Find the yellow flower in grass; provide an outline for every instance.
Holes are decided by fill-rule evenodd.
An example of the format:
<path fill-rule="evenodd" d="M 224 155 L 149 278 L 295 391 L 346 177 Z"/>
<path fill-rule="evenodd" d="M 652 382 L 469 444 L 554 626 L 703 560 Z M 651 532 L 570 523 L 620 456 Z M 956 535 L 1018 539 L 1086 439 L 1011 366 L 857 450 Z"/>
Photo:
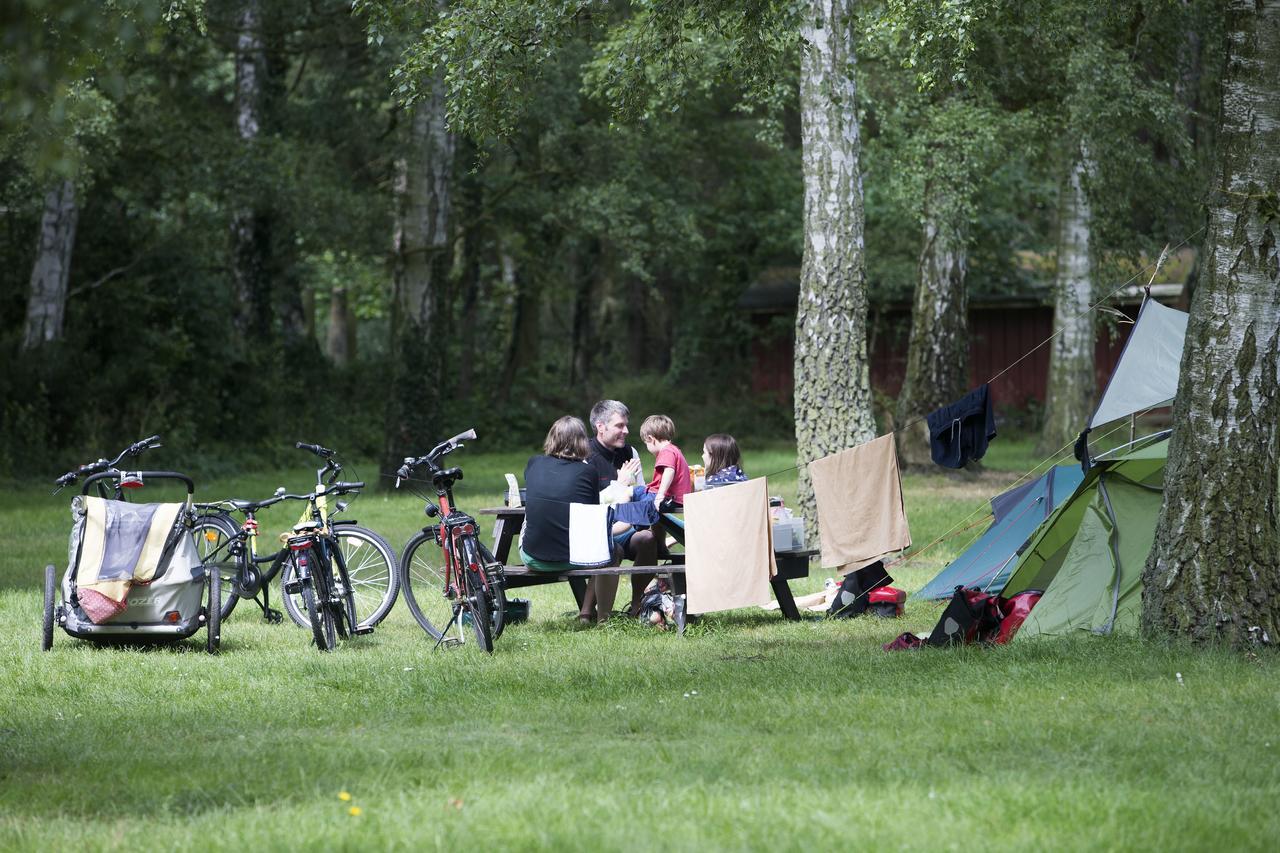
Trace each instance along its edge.
<path fill-rule="evenodd" d="M 349 808 L 348 812 L 350 816 L 357 817 L 362 814 L 362 809 L 357 806 L 353 806 Z"/>
<path fill-rule="evenodd" d="M 338 797 L 341 801 L 347 802 L 351 800 L 351 794 L 344 790 L 339 792 Z"/>

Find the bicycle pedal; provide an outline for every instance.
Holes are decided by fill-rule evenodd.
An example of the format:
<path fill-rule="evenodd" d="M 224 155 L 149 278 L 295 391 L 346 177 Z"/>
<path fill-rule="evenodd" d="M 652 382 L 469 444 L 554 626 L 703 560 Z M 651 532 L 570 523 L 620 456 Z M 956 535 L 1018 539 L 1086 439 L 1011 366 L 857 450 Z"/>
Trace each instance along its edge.
<path fill-rule="evenodd" d="M 462 645 L 464 641 L 460 638 L 454 637 L 446 637 L 440 641 L 440 646 L 444 648 L 450 648 Z"/>
<path fill-rule="evenodd" d="M 265 621 L 271 624 L 280 624 L 283 620 L 283 613 L 279 610 L 272 608 L 263 613 Z"/>
<path fill-rule="evenodd" d="M 364 635 L 371 634 L 375 631 L 373 626 L 365 626 L 363 627 L 357 627 L 352 633 L 355 635 Z"/>

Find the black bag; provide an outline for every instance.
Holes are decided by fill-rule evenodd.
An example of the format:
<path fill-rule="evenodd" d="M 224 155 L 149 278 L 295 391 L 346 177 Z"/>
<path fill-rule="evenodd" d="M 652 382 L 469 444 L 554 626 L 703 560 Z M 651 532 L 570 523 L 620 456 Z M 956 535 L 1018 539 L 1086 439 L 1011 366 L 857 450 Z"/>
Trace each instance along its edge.
<path fill-rule="evenodd" d="M 944 646 L 992 640 L 998 633 L 1004 614 L 1000 611 L 998 598 L 975 589 L 968 589 L 957 586 L 952 599 L 925 644 L 933 646 Z"/>
<path fill-rule="evenodd" d="M 869 593 L 877 588 L 889 585 L 894 581 L 885 571 L 882 560 L 876 562 L 848 574 L 843 580 L 829 608 L 828 615 L 834 618 L 851 618 L 861 615 L 867 610 Z"/>

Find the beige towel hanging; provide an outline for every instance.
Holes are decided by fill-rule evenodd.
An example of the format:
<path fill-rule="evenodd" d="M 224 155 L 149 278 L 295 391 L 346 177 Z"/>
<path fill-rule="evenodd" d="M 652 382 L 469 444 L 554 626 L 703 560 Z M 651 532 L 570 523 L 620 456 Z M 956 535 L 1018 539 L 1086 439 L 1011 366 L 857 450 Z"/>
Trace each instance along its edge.
<path fill-rule="evenodd" d="M 816 499 L 820 532 L 821 566 L 829 568 L 845 566 L 857 569 L 888 553 L 910 547 L 911 540 L 903 502 L 900 477 L 893 435 L 889 434 L 861 445 L 809 463 L 808 468 Z"/>
<path fill-rule="evenodd" d="M 685 498 L 685 532 L 687 612 L 703 613 L 765 604 L 771 600 L 770 578 L 776 574 L 766 479 L 759 478 L 746 482 L 687 494 Z"/>

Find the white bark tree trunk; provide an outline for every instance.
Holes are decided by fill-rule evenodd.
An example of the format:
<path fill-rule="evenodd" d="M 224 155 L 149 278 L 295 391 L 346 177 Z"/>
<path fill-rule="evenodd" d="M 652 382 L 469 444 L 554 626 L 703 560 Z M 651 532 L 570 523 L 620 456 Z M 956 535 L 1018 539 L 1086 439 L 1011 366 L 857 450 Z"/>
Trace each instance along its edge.
<path fill-rule="evenodd" d="M 860 164 L 860 140 L 853 69 L 852 2 L 848 0 L 811 0 L 804 14 L 800 90 L 804 187 L 804 246 L 795 335 L 794 394 L 795 425 L 800 471 L 798 490 L 800 507 L 808 518 L 817 519 L 805 463 L 874 438 L 875 431 L 867 352 L 867 302 L 864 249 L 864 211 Z"/>
<path fill-rule="evenodd" d="M 354 356 L 354 329 L 346 289 L 342 287 L 333 287 L 330 293 L 330 301 L 329 322 L 326 337 L 326 352 L 331 362 L 337 367 L 346 367 Z"/>
<path fill-rule="evenodd" d="M 1280 425 L 1280 169 L 1280 3 L 1275 0 L 1235 0 L 1227 5 L 1228 63 L 1222 89 L 1219 167 L 1209 206 L 1209 226 L 1200 283 L 1194 294 L 1181 369 L 1165 478 L 1164 501 L 1144 575 L 1143 626 L 1148 635 L 1186 635 L 1197 641 L 1221 641 L 1240 646 L 1280 642 L 1280 522 L 1277 517 Z"/>
<path fill-rule="evenodd" d="M 393 281 L 392 318 L 393 375 L 388 401 L 384 462 L 393 468 L 437 433 L 438 393 L 444 366 L 441 349 L 434 338 L 441 293 L 450 269 L 450 184 L 456 140 L 446 125 L 445 85 L 441 73 L 432 78 L 431 95 L 413 105 L 406 154 L 397 162 Z"/>
<path fill-rule="evenodd" d="M 1037 451 L 1042 454 L 1052 453 L 1073 442 L 1091 415 L 1095 390 L 1095 320 L 1090 308 L 1093 298 L 1092 212 L 1083 181 L 1092 168 L 1087 153 L 1082 151 L 1072 164 L 1060 194 L 1057 269 L 1054 290 L 1055 303 L 1053 327 L 1057 334 L 1051 344 L 1044 422 Z"/>
<path fill-rule="evenodd" d="M 926 191 L 926 218 L 915 293 L 904 383 L 898 400 L 896 422 L 899 459 L 904 465 L 927 466 L 931 464 L 928 431 L 924 418 L 928 413 L 961 397 L 967 391 L 969 342 L 965 277 L 967 269 L 966 239 L 954 223 L 941 222 L 933 211 L 950 207 L 935 203 L 930 197 L 939 190 L 931 185 Z"/>
<path fill-rule="evenodd" d="M 63 333 L 70 267 L 79 213 L 74 182 L 63 180 L 50 188 L 46 195 L 39 233 L 36 259 L 32 269 L 22 348 L 29 351 L 49 342 L 61 340 Z"/>

